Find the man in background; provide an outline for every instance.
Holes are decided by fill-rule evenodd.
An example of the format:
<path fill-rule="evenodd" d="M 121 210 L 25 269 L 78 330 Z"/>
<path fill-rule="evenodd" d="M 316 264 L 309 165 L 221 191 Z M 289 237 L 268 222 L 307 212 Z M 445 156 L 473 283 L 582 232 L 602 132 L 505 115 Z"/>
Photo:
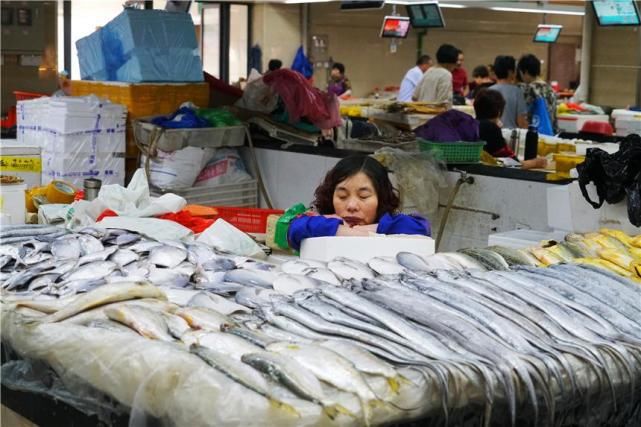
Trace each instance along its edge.
<path fill-rule="evenodd" d="M 448 108 L 452 106 L 453 102 L 453 94 L 452 75 L 451 71 L 455 68 L 457 63 L 459 50 L 451 44 L 442 44 L 436 53 L 437 65 L 430 67 L 425 73 L 416 88 L 413 94 L 412 99 L 416 101 L 429 103 L 446 104 Z"/>
<path fill-rule="evenodd" d="M 282 67 L 282 61 L 278 59 L 271 59 L 268 64 L 268 72 L 270 72 L 281 69 Z"/>
<path fill-rule="evenodd" d="M 424 74 L 432 65 L 432 58 L 428 55 L 423 55 L 416 61 L 416 66 L 407 71 L 401 83 L 397 101 L 402 102 L 412 102 L 412 95 L 417 85 L 420 81 Z"/>
<path fill-rule="evenodd" d="M 527 117 L 527 107 L 524 95 L 520 88 L 515 85 L 516 67 L 516 61 L 514 57 L 501 55 L 495 58 L 494 69 L 497 79 L 497 83 L 489 88 L 491 89 L 500 92 L 505 101 L 505 107 L 501 117 L 502 127 L 510 129 L 521 128 L 527 128 L 528 124 Z"/>

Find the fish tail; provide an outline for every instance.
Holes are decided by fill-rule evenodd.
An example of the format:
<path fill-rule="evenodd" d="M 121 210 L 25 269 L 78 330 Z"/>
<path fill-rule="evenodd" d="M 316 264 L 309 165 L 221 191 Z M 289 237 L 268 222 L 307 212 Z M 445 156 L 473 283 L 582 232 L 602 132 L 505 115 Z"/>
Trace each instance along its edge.
<path fill-rule="evenodd" d="M 395 394 L 399 394 L 400 386 L 400 378 L 396 377 L 392 378 L 388 377 L 386 379 L 389 387 L 391 391 Z"/>
<path fill-rule="evenodd" d="M 503 385 L 505 389 L 507 402 L 508 404 L 510 415 L 511 426 L 515 427 L 516 423 L 516 393 L 514 384 L 511 372 L 511 370 L 507 369 L 501 369 L 501 374 L 503 377 Z"/>
<path fill-rule="evenodd" d="M 357 418 L 354 414 L 346 408 L 339 404 L 323 406 L 323 412 L 332 420 L 336 419 L 340 415 L 346 415 L 353 418 Z"/>
<path fill-rule="evenodd" d="M 269 401 L 271 405 L 275 407 L 291 414 L 298 418 L 302 417 L 301 416 L 299 412 L 291 405 L 279 400 L 272 398 L 268 398 Z"/>

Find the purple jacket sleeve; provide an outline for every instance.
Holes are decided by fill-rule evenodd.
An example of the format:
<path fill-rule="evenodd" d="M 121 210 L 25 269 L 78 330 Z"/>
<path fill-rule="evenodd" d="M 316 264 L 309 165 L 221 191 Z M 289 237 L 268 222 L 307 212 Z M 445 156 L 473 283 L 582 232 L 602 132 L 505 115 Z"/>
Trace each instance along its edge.
<path fill-rule="evenodd" d="M 392 215 L 387 213 L 380 218 L 377 229 L 377 233 L 382 234 L 398 234 L 421 235 L 431 236 L 431 229 L 428 220 L 417 215 L 410 215 L 400 214 Z"/>
<path fill-rule="evenodd" d="M 321 216 L 301 216 L 291 221 L 288 230 L 288 238 L 289 246 L 296 250 L 300 250 L 302 240 L 307 238 L 316 237 L 335 236 L 339 225 L 343 224 L 342 220 L 335 218 L 328 218 Z"/>

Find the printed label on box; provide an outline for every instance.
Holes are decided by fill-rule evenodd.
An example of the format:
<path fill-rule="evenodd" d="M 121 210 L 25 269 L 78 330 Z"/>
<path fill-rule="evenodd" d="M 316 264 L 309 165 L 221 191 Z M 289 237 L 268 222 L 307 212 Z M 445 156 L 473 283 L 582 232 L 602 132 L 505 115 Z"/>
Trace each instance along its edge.
<path fill-rule="evenodd" d="M 40 157 L 29 157 L 7 156 L 0 156 L 0 171 L 5 172 L 32 172 L 39 173 L 42 169 L 42 165 Z"/>

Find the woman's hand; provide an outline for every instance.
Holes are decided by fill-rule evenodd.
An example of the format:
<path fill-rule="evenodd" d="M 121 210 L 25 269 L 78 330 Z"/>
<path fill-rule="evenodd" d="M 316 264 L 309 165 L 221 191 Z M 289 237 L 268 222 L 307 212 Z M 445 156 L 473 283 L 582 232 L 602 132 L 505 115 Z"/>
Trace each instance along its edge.
<path fill-rule="evenodd" d="M 370 225 L 366 225 L 350 227 L 346 225 L 340 225 L 337 230 L 336 236 L 368 236 L 372 233 L 375 233 L 377 228 L 377 224 L 372 224 Z"/>
<path fill-rule="evenodd" d="M 547 165 L 547 159 L 544 157 L 539 157 L 532 159 L 528 160 L 524 160 L 521 164 L 522 169 L 544 169 Z"/>

